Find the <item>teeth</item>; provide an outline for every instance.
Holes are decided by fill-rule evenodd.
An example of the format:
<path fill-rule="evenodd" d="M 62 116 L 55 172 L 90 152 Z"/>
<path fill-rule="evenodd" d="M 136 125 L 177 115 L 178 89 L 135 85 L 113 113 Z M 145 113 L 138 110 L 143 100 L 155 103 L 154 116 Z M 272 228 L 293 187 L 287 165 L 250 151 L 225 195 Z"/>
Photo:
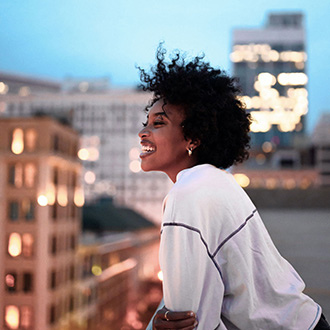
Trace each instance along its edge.
<path fill-rule="evenodd" d="M 150 152 L 155 151 L 155 148 L 150 146 L 142 146 L 142 151 L 145 152 Z"/>

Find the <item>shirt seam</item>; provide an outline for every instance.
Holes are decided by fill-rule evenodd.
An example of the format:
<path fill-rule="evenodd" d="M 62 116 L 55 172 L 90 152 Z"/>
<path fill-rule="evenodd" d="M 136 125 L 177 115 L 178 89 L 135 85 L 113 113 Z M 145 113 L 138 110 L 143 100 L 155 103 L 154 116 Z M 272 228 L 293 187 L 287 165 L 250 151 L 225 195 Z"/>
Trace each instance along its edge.
<path fill-rule="evenodd" d="M 208 244 L 207 243 L 203 237 L 203 236 L 200 230 L 194 227 L 187 225 L 183 223 L 173 222 L 165 222 L 167 223 L 163 223 L 163 227 L 169 226 L 178 227 L 182 227 L 189 230 L 193 231 L 199 234 L 200 238 L 200 239 L 205 247 L 208 255 L 210 259 L 211 259 L 219 274 L 222 280 L 223 280 L 222 272 L 221 271 L 220 267 L 209 250 Z M 162 235 L 163 230 L 162 228 L 161 233 Z"/>
<path fill-rule="evenodd" d="M 216 255 L 224 245 L 226 243 L 243 229 L 251 218 L 253 218 L 253 217 L 257 211 L 257 209 L 254 209 L 251 214 L 247 217 L 241 225 L 224 239 L 219 245 L 213 254 L 212 257 L 215 257 Z"/>

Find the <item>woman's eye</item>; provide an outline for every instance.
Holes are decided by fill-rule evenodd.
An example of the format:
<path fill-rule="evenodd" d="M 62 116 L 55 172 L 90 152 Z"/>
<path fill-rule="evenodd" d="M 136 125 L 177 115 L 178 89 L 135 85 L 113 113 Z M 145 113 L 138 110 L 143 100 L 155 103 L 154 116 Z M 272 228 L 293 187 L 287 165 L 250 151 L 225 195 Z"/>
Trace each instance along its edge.
<path fill-rule="evenodd" d="M 159 121 L 155 121 L 154 124 L 154 126 L 159 126 L 164 124 L 164 122 Z"/>
<path fill-rule="evenodd" d="M 142 122 L 142 126 L 145 127 L 148 125 L 148 122 Z"/>

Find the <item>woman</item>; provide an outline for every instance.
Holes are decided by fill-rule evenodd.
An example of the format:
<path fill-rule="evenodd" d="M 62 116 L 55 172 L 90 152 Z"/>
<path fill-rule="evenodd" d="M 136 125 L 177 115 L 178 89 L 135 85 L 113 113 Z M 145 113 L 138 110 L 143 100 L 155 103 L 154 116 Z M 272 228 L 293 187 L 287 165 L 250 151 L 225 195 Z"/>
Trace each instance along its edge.
<path fill-rule="evenodd" d="M 144 171 L 163 171 L 175 184 L 164 201 L 164 213 L 161 231 L 160 264 L 164 276 L 163 289 L 165 307 L 156 313 L 152 329 L 199 329 L 203 330 L 236 329 L 315 329 L 321 317 L 321 307 L 303 293 L 304 283 L 289 263 L 281 257 L 271 240 L 254 205 L 232 176 L 224 170 L 234 164 L 243 161 L 248 157 L 250 116 L 238 98 L 239 91 L 233 79 L 203 62 L 201 56 L 187 62 L 178 52 L 168 64 L 165 60 L 165 50 L 160 46 L 157 53 L 158 63 L 149 74 L 140 68 L 144 90 L 154 92 L 154 97 L 147 109 L 147 120 L 139 134 L 142 147 L 141 166 Z"/>

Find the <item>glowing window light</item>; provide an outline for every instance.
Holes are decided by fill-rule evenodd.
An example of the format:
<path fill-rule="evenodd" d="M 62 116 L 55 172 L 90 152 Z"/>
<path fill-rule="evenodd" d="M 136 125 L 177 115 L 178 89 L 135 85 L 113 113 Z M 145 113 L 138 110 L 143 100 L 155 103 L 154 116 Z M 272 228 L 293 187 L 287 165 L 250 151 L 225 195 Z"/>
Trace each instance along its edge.
<path fill-rule="evenodd" d="M 47 204 L 50 205 L 54 205 L 56 200 L 56 192 L 55 185 L 53 183 L 49 183 L 47 187 L 46 195 L 45 195 L 47 199 Z"/>
<path fill-rule="evenodd" d="M 295 73 L 282 73 L 278 75 L 278 83 L 284 86 L 291 85 L 306 85 L 308 81 L 308 78 L 306 74 L 301 72 L 297 72 Z"/>
<path fill-rule="evenodd" d="M 296 183 L 294 179 L 293 178 L 289 178 L 289 179 L 284 180 L 283 185 L 284 188 L 288 190 L 292 190 L 292 189 L 296 188 Z"/>
<path fill-rule="evenodd" d="M 25 329 L 30 329 L 32 325 L 32 308 L 29 306 L 21 306 L 21 327 Z"/>
<path fill-rule="evenodd" d="M 94 172 L 90 171 L 87 171 L 84 175 L 84 179 L 87 184 L 94 184 L 96 180 L 96 176 Z"/>
<path fill-rule="evenodd" d="M 14 275 L 12 274 L 6 274 L 5 279 L 5 283 L 8 288 L 15 288 L 16 284 L 16 279 Z"/>
<path fill-rule="evenodd" d="M 245 174 L 241 173 L 237 173 L 233 175 L 235 176 L 234 177 L 236 181 L 240 186 L 244 188 L 248 186 L 249 186 L 250 182 L 250 179 Z"/>
<path fill-rule="evenodd" d="M 22 252 L 25 257 L 31 257 L 33 254 L 33 244 L 34 240 L 32 234 L 28 233 L 26 233 L 22 235 L 22 245 L 23 247 Z"/>
<path fill-rule="evenodd" d="M 271 50 L 269 53 L 270 60 L 274 62 L 277 62 L 278 61 L 280 57 L 279 53 L 275 50 Z"/>
<path fill-rule="evenodd" d="M 19 188 L 22 187 L 23 183 L 23 165 L 21 163 L 17 163 L 15 166 L 14 183 L 15 187 Z"/>
<path fill-rule="evenodd" d="M 27 163 L 24 168 L 24 183 L 26 187 L 31 188 L 33 187 L 35 183 L 35 179 L 37 170 L 36 169 L 36 165 L 32 163 Z"/>
<path fill-rule="evenodd" d="M 159 271 L 157 275 L 158 279 L 161 281 L 163 281 L 163 272 L 161 271 Z"/>
<path fill-rule="evenodd" d="M 11 233 L 9 238 L 8 247 L 8 252 L 12 257 L 16 257 L 20 255 L 22 251 L 22 243 L 20 234 L 16 233 Z"/>
<path fill-rule="evenodd" d="M 256 161 L 258 165 L 262 165 L 266 162 L 266 158 L 264 154 L 258 154 L 255 159 L 256 159 Z"/>
<path fill-rule="evenodd" d="M 85 148 L 83 148 L 78 151 L 78 155 L 79 159 L 84 160 L 88 160 L 89 156 L 89 151 Z"/>
<path fill-rule="evenodd" d="M 0 94 L 5 94 L 7 93 L 9 89 L 8 85 L 4 84 L 6 83 L 0 82 Z"/>
<path fill-rule="evenodd" d="M 84 196 L 83 189 L 81 188 L 76 188 L 74 194 L 74 203 L 77 207 L 81 207 L 83 206 L 85 201 Z"/>
<path fill-rule="evenodd" d="M 58 187 L 57 196 L 57 200 L 59 205 L 63 207 L 67 206 L 68 202 L 68 195 L 66 186 L 60 186 Z"/>
<path fill-rule="evenodd" d="M 266 179 L 266 188 L 271 190 L 276 188 L 278 185 L 278 181 L 274 178 L 270 178 Z"/>
<path fill-rule="evenodd" d="M 37 138 L 37 133 L 35 129 L 28 129 L 26 130 L 25 139 L 26 143 L 26 147 L 28 151 L 32 151 L 35 150 L 36 146 Z"/>
<path fill-rule="evenodd" d="M 139 161 L 138 160 L 134 160 L 130 162 L 129 167 L 130 169 L 133 173 L 137 173 L 141 171 L 141 165 Z"/>
<path fill-rule="evenodd" d="M 29 95 L 30 95 L 31 92 L 29 87 L 27 86 L 22 86 L 19 90 L 18 94 L 23 97 L 25 97 Z"/>
<path fill-rule="evenodd" d="M 246 109 L 251 109 L 252 107 L 252 101 L 250 97 L 248 96 L 243 96 L 242 98 L 241 96 L 241 101 L 244 105 L 245 103 Z"/>
<path fill-rule="evenodd" d="M 48 200 L 46 196 L 44 195 L 39 195 L 37 200 L 39 205 L 42 206 L 46 206 L 48 204 Z"/>
<path fill-rule="evenodd" d="M 271 74 L 267 72 L 263 72 L 258 75 L 258 81 L 259 81 L 261 85 L 266 86 L 272 86 L 276 84 L 276 77 Z"/>
<path fill-rule="evenodd" d="M 10 329 L 18 329 L 19 327 L 20 319 L 19 315 L 19 311 L 18 307 L 13 305 L 8 305 L 10 306 L 6 306 L 5 311 L 5 320 L 6 326 Z"/>
<path fill-rule="evenodd" d="M 254 96 L 254 98 L 253 96 L 251 100 L 252 104 L 252 108 L 257 109 L 259 109 L 261 106 L 261 98 L 258 96 Z"/>
<path fill-rule="evenodd" d="M 93 147 L 92 147 L 88 149 L 89 155 L 88 160 L 91 161 L 97 161 L 99 158 L 99 150 L 97 148 Z"/>
<path fill-rule="evenodd" d="M 20 154 L 23 152 L 24 148 L 24 143 L 23 130 L 19 128 L 15 128 L 12 135 L 12 140 L 11 149 L 14 154 Z"/>

